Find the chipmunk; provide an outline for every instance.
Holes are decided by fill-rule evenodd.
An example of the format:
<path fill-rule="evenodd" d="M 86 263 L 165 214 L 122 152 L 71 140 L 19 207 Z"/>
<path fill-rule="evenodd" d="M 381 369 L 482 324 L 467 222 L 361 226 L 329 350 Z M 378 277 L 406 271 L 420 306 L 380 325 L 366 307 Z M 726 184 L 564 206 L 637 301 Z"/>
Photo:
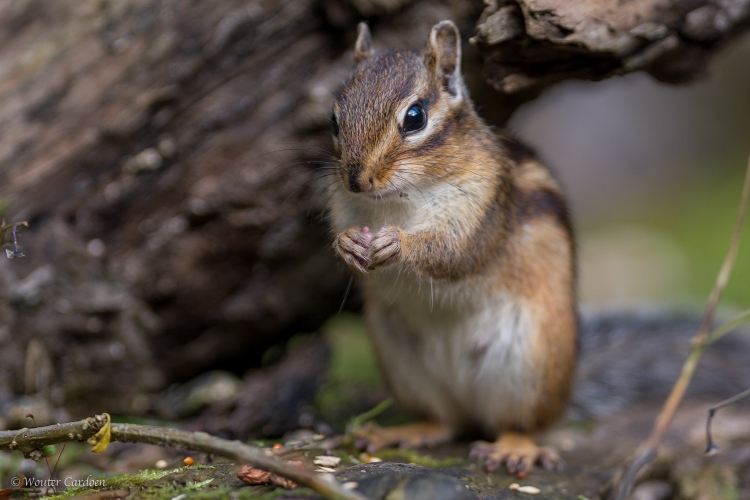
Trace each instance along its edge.
<path fill-rule="evenodd" d="M 506 135 L 498 135 L 478 117 L 462 79 L 460 34 L 454 23 L 445 20 L 433 27 L 423 53 L 395 50 L 374 53 L 368 26 L 360 23 L 354 52 L 355 70 L 334 99 L 332 117 L 340 180 L 331 189 L 330 221 L 335 234 L 334 251 L 359 275 L 369 333 L 387 383 L 400 404 L 425 416 L 429 421 L 400 427 L 374 429 L 367 437 L 369 451 L 398 444 L 411 446 L 442 442 L 476 428 L 496 441 L 475 443 L 471 454 L 485 459 L 490 470 L 504 465 L 510 473 L 523 473 L 538 463 L 549 469 L 561 463 L 556 451 L 536 445 L 533 437 L 554 423 L 565 411 L 576 366 L 577 320 L 575 282 L 575 248 L 569 215 L 559 184 L 531 152 Z"/>

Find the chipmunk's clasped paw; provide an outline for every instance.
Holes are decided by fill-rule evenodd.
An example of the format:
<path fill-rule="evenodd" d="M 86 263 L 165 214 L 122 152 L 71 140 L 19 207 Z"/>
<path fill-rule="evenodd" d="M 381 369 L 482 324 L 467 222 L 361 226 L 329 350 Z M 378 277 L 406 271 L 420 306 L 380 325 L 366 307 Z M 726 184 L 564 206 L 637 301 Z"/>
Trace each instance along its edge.
<path fill-rule="evenodd" d="M 497 441 L 493 443 L 482 441 L 474 442 L 469 456 L 482 460 L 486 460 L 485 465 L 488 472 L 493 472 L 504 465 L 508 473 L 522 477 L 532 470 L 535 464 L 539 464 L 548 470 L 557 470 L 561 468 L 562 461 L 558 454 L 550 448 L 537 446 L 532 439 L 524 435 L 512 433 L 506 433 Z"/>
<path fill-rule="evenodd" d="M 366 275 L 368 269 L 371 264 L 371 260 L 368 254 L 373 237 L 368 227 L 352 227 L 337 235 L 333 244 L 333 248 L 342 259 L 351 267 Z"/>
<path fill-rule="evenodd" d="M 403 237 L 403 231 L 396 227 L 392 226 L 385 226 L 379 231 L 371 241 L 368 254 L 370 261 L 368 269 L 373 270 L 379 267 L 384 267 L 399 261 L 402 255 Z"/>

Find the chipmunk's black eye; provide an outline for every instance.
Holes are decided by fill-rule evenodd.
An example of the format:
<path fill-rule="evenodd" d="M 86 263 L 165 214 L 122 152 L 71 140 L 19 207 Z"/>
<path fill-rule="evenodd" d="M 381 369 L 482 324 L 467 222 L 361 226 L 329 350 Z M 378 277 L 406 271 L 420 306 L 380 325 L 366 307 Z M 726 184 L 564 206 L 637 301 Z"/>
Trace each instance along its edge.
<path fill-rule="evenodd" d="M 407 111 L 403 123 L 403 132 L 408 134 L 420 130 L 425 126 L 427 119 L 426 113 L 420 104 L 413 104 Z"/>
<path fill-rule="evenodd" d="M 339 127 L 335 113 L 333 113 L 331 117 L 332 129 L 334 136 L 338 136 L 339 134 Z"/>

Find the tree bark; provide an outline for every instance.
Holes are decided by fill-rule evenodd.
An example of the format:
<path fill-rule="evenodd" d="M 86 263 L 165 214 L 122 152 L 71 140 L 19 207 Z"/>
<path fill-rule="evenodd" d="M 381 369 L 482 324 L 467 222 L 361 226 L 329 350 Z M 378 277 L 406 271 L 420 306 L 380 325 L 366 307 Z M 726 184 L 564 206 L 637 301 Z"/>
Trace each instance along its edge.
<path fill-rule="evenodd" d="M 486 0 L 487 6 L 478 23 L 476 36 L 471 39 L 480 49 L 485 57 L 484 77 L 500 92 L 509 93 L 526 92 L 530 97 L 556 82 L 568 79 L 598 80 L 635 71 L 646 71 L 659 80 L 668 83 L 686 83 L 704 74 L 709 56 L 750 24 L 750 0 L 606 0 L 586 2 L 567 2 L 563 0 Z"/>

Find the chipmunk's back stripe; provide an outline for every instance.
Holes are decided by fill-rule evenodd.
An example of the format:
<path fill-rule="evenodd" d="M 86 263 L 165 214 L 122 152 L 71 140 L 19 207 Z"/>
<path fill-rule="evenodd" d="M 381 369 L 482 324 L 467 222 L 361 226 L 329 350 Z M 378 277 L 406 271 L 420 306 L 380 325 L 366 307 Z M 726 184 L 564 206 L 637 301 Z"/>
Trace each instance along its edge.
<path fill-rule="evenodd" d="M 437 130 L 431 132 L 431 135 L 427 138 L 423 144 L 415 148 L 415 152 L 425 152 L 439 147 L 443 145 L 449 137 L 455 133 L 456 129 L 467 116 L 467 107 L 463 107 L 443 117 L 440 126 Z"/>
<path fill-rule="evenodd" d="M 515 197 L 517 212 L 521 223 L 541 216 L 548 215 L 552 216 L 557 222 L 568 234 L 572 234 L 572 225 L 570 216 L 565 201 L 559 192 L 546 188 L 541 188 L 529 191 L 516 190 Z"/>
<path fill-rule="evenodd" d="M 456 117 L 452 116 L 446 116 L 441 124 L 440 128 L 432 133 L 425 141 L 425 142 L 415 149 L 416 152 L 425 152 L 439 147 L 444 144 L 447 138 L 450 137 L 454 130 L 456 125 Z"/>

